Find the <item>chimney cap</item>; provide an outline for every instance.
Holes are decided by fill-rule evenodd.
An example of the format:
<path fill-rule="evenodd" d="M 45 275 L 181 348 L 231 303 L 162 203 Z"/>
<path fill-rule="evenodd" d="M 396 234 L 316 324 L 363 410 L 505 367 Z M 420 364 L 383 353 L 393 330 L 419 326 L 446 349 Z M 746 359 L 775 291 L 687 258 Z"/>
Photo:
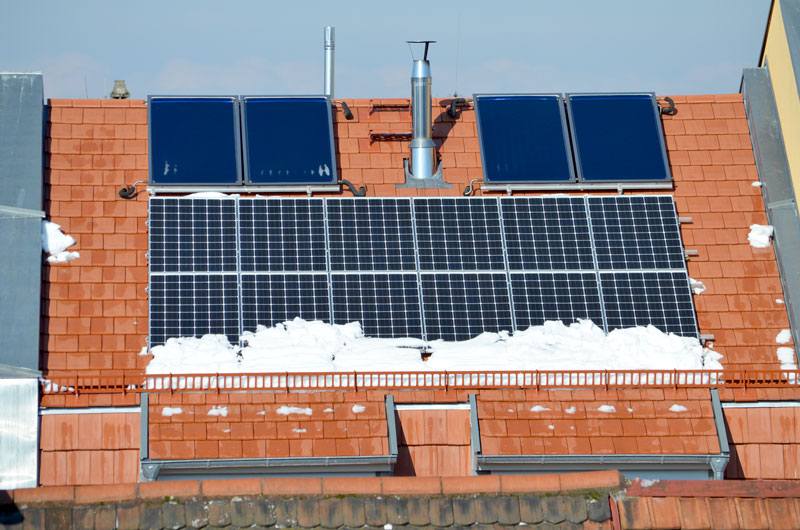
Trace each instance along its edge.
<path fill-rule="evenodd" d="M 109 96 L 113 99 L 127 99 L 130 97 L 130 93 L 126 87 L 125 80 L 115 80 L 113 88 Z"/>

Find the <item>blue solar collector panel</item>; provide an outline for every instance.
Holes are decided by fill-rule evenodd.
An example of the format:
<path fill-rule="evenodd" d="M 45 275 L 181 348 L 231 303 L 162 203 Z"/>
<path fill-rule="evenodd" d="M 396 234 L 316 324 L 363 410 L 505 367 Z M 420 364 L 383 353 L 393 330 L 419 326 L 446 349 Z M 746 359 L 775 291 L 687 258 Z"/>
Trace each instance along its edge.
<path fill-rule="evenodd" d="M 249 184 L 268 185 L 289 185 L 336 184 L 338 180 L 334 147 L 331 105 L 330 100 L 323 96 L 243 96 L 242 101 L 242 121 L 245 182 Z"/>
<path fill-rule="evenodd" d="M 231 96 L 209 97 L 189 97 L 149 96 L 148 101 L 149 180 L 152 185 L 236 185 L 242 182 L 240 133 L 238 99 Z"/>
<path fill-rule="evenodd" d="M 671 180 L 659 110 L 655 95 L 651 93 L 635 93 L 631 94 L 567 94 L 566 99 L 577 172 L 579 180 L 589 182 L 665 182 Z"/>
<path fill-rule="evenodd" d="M 487 183 L 562 182 L 575 181 L 572 156 L 567 133 L 567 125 L 562 97 L 557 94 L 526 94 L 490 95 L 478 94 L 473 97 L 476 111 L 477 128 L 480 145 L 484 178 Z"/>

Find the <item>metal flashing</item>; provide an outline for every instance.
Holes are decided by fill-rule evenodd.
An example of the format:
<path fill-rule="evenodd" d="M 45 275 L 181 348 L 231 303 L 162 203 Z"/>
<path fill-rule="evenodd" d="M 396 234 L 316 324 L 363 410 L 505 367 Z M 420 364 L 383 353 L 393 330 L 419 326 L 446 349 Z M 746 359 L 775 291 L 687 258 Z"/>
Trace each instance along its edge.
<path fill-rule="evenodd" d="M 395 405 L 393 396 L 389 394 L 385 396 L 385 414 L 387 425 L 387 430 L 389 446 L 389 454 L 396 459 L 398 454 L 398 444 L 396 418 L 395 420 L 397 407 Z"/>
<path fill-rule="evenodd" d="M 783 138 L 769 72 L 767 68 L 744 69 L 742 91 L 756 165 L 760 180 L 769 222 L 776 229 L 773 243 L 793 338 L 796 345 L 800 340 L 800 269 L 796 265 L 800 259 L 800 220 Z M 800 44 L 796 49 L 800 52 Z"/>
<path fill-rule="evenodd" d="M 715 480 L 724 480 L 724 472 L 730 459 L 730 450 L 728 442 L 728 433 L 726 428 L 724 415 L 720 401 L 718 389 L 712 388 L 710 391 L 712 407 L 720 451 L 720 456 L 711 462 Z"/>
<path fill-rule="evenodd" d="M 134 413 L 138 414 L 141 412 L 140 407 L 136 406 L 131 407 L 104 407 L 82 408 L 39 408 L 39 416 L 54 415 L 92 414 L 111 414 Z"/>

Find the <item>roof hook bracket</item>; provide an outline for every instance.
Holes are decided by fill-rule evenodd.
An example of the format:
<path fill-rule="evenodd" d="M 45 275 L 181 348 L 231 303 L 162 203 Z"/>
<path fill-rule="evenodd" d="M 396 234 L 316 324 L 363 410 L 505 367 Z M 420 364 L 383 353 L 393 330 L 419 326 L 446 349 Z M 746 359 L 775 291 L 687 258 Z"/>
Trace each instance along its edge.
<path fill-rule="evenodd" d="M 667 96 L 660 98 L 656 101 L 665 101 L 669 106 L 665 108 L 659 104 L 660 115 L 666 115 L 673 116 L 678 112 L 675 106 L 674 100 L 671 98 Z"/>

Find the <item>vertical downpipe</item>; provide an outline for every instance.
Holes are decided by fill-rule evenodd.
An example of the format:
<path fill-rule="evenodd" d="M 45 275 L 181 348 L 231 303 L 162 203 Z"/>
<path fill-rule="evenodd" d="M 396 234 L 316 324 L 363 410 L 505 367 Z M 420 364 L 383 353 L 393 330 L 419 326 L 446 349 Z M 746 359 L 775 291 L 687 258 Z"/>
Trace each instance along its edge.
<path fill-rule="evenodd" d="M 413 61 L 411 81 L 412 97 L 412 114 L 413 136 L 410 144 L 411 156 L 411 174 L 418 179 L 429 179 L 433 177 L 436 167 L 435 145 L 432 139 L 432 120 L 431 77 L 430 64 L 427 59 Z"/>
<path fill-rule="evenodd" d="M 334 82 L 333 78 L 334 74 L 334 59 L 335 37 L 335 28 L 331 26 L 326 26 L 324 29 L 324 95 L 333 100 L 334 94 Z"/>

